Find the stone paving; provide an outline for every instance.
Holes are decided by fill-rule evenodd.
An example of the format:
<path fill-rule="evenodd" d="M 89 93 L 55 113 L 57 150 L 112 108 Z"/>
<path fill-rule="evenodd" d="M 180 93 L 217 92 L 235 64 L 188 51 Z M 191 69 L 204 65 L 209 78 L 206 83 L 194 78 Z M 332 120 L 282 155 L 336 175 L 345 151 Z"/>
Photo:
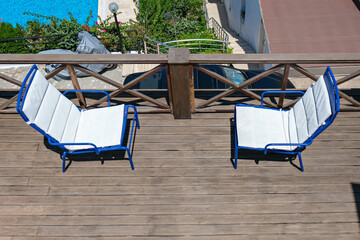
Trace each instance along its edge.
<path fill-rule="evenodd" d="M 99 89 L 112 90 L 116 88 L 93 77 L 79 77 L 78 79 L 81 89 Z M 25 78 L 27 73 L 30 69 L 32 65 L 23 65 L 23 66 L 0 68 L 0 73 L 16 79 L 22 82 Z M 102 75 L 107 77 L 117 82 L 122 84 L 125 78 L 122 75 L 122 65 L 118 65 L 115 69 L 105 71 Z M 61 89 L 73 89 L 72 81 L 57 81 L 51 78 L 49 80 L 56 88 Z M 0 80 L 0 89 L 19 89 L 19 87 L 13 84 L 7 82 L 1 79 Z M 38 67 L 41 72 L 46 76 L 45 69 L 45 65 L 39 63 Z"/>

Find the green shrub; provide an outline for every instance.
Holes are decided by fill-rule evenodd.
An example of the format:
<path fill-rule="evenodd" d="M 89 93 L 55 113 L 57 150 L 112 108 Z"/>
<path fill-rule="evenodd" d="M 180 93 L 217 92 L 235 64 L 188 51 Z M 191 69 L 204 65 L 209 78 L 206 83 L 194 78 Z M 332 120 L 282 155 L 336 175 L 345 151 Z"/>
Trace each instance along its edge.
<path fill-rule="evenodd" d="M 10 39 L 23 38 L 24 36 L 24 29 L 19 25 L 15 26 L 14 28 L 12 24 L 0 22 L 0 46 L 0 53 L 26 53 L 27 51 L 26 41 L 24 40 L 3 41 L 1 41 L 2 40 L 6 39 Z"/>
<path fill-rule="evenodd" d="M 26 36 L 30 37 L 39 36 L 45 36 L 60 35 L 61 37 L 44 38 L 40 38 L 32 43 L 33 48 L 32 51 L 37 52 L 46 49 L 56 49 L 54 48 L 66 49 L 74 51 L 78 44 L 78 39 L 77 35 L 82 29 L 82 25 L 79 23 L 77 21 L 69 11 L 70 20 L 66 19 L 60 19 L 54 16 L 45 16 L 33 13 L 26 12 L 23 14 L 34 16 L 40 19 L 47 20 L 50 22 L 46 23 L 42 23 L 38 20 L 35 20 L 27 22 L 26 32 Z M 86 20 L 85 25 L 88 25 L 88 21 L 90 20 L 92 13 L 90 10 L 89 16 Z"/>
<path fill-rule="evenodd" d="M 145 29 L 145 34 L 151 38 L 161 41 L 168 41 L 180 39 L 181 35 L 185 33 L 189 34 L 206 31 L 206 23 L 203 10 L 202 9 L 203 0 L 175 0 L 171 1 L 167 0 L 148 0 L 146 1 L 142 1 L 138 7 L 137 21 Z"/>

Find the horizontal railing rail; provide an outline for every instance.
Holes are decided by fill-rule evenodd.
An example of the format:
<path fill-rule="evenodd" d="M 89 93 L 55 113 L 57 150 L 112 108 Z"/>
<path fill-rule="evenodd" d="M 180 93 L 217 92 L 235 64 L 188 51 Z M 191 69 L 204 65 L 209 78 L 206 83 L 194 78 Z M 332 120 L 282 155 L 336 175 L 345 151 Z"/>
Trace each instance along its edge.
<path fill-rule="evenodd" d="M 239 92 L 252 100 L 261 101 L 261 93 L 247 87 L 251 84 L 275 72 L 283 71 L 283 82 L 281 90 L 285 90 L 289 77 L 290 69 L 299 73 L 305 77 L 315 81 L 318 77 L 299 65 L 312 66 L 338 64 L 355 66 L 355 70 L 337 79 L 338 86 L 360 76 L 360 53 L 332 54 L 257 54 L 235 55 L 189 54 L 189 49 L 183 48 L 171 48 L 169 54 L 149 55 L 144 54 L 126 55 L 68 55 L 0 54 L 0 64 L 62 64 L 62 66 L 46 76 L 47 80 L 65 68 L 69 71 L 75 90 L 80 88 L 74 69 L 82 71 L 101 81 L 105 82 L 117 88 L 109 94 L 111 98 L 125 92 L 152 104 L 153 108 L 148 111 L 165 112 L 172 112 L 175 118 L 191 118 L 191 114 L 196 112 L 211 111 L 211 105 L 229 96 L 234 93 Z M 79 64 L 159 64 L 159 66 L 145 73 L 124 85 L 102 75 L 79 66 Z M 235 83 L 221 75 L 203 68 L 201 64 L 227 64 L 274 64 L 274 67 L 239 84 Z M 132 88 L 135 85 L 166 67 L 168 86 L 168 101 L 160 101 Z M 207 99 L 196 100 L 195 95 L 193 73 L 194 69 L 204 73 L 228 85 L 229 89 L 218 90 L 220 93 Z M 344 103 L 341 110 L 360 110 L 360 103 L 356 97 L 350 96 L 340 88 L 340 97 Z M 290 100 L 284 101 L 284 96 L 280 96 L 276 101 L 264 100 L 265 104 L 272 107 L 290 107 L 297 100 Z M 15 96 L 0 104 L 0 112 L 11 112 L 10 105 L 17 100 Z M 20 87 L 22 81 L 0 73 L 0 79 Z M 83 97 L 78 95 L 79 105 L 85 105 Z M 93 106 L 100 104 L 105 100 L 101 99 L 93 104 Z M 214 111 L 223 111 L 223 109 L 217 109 Z"/>
<path fill-rule="evenodd" d="M 172 46 L 169 45 L 165 43 L 163 43 L 154 39 L 148 38 L 150 37 L 145 36 L 144 45 L 144 50 L 145 54 L 167 54 L 169 50 Z"/>
<path fill-rule="evenodd" d="M 176 40 L 166 42 L 164 43 L 172 47 L 183 48 L 189 48 L 191 53 L 200 53 L 205 50 L 210 50 L 215 51 L 226 52 L 228 49 L 229 41 L 222 40 L 216 39 L 184 39 L 180 40 Z"/>

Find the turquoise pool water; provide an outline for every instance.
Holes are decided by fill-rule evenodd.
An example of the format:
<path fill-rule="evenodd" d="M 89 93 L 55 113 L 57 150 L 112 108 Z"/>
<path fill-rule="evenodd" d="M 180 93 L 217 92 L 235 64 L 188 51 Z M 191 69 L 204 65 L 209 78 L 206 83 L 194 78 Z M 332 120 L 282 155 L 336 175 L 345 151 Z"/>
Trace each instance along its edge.
<path fill-rule="evenodd" d="M 0 18 L 2 22 L 8 22 L 14 24 L 18 23 L 21 25 L 25 26 L 27 21 L 34 19 L 34 17 L 22 14 L 25 12 L 29 12 L 47 16 L 54 16 L 60 18 L 65 18 L 70 19 L 68 13 L 71 12 L 75 19 L 78 19 L 78 23 L 83 24 L 89 15 L 91 9 L 93 17 L 90 19 L 89 24 L 92 26 L 97 19 L 98 5 L 98 0 L 52 0 L 48 1 L 44 0 L 0 0 Z"/>

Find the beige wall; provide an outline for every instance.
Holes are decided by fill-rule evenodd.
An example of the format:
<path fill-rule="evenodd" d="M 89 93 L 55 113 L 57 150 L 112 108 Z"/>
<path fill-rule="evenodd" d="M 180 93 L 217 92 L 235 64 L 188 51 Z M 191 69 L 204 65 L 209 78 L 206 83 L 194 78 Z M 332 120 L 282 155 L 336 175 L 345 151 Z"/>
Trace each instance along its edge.
<path fill-rule="evenodd" d="M 122 22 L 128 22 L 130 18 L 135 20 L 135 18 L 136 18 L 134 10 L 136 9 L 135 3 L 131 0 L 99 0 L 98 7 L 98 14 L 101 18 L 103 20 L 105 19 L 112 14 L 109 10 L 108 6 L 109 6 L 110 3 L 114 2 L 118 4 L 119 6 L 119 10 L 122 14 L 118 15 L 118 20 Z"/>

